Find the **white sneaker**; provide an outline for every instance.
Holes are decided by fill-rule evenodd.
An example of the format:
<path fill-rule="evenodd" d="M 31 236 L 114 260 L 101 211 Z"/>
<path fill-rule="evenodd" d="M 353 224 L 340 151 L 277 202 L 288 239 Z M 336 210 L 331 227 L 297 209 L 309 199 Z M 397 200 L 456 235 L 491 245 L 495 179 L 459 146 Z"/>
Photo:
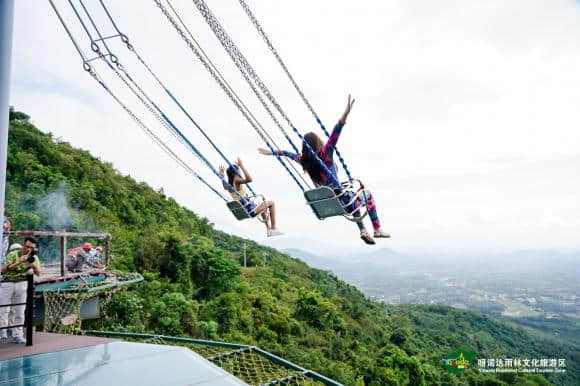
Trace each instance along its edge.
<path fill-rule="evenodd" d="M 21 336 L 17 336 L 13 338 L 13 343 L 18 344 L 24 344 L 26 343 L 26 339 L 25 339 Z"/>
<path fill-rule="evenodd" d="M 366 230 L 362 230 L 360 234 L 361 239 L 367 244 L 372 245 L 376 244 L 375 243 L 375 241 Z"/>
<path fill-rule="evenodd" d="M 273 237 L 282 235 L 285 234 L 277 229 L 273 228 L 274 229 L 268 229 L 267 234 L 268 237 Z"/>
<path fill-rule="evenodd" d="M 377 231 L 376 229 L 374 232 L 374 238 L 389 238 L 391 237 L 389 233 L 385 232 L 384 231 L 380 229 L 380 230 Z"/>

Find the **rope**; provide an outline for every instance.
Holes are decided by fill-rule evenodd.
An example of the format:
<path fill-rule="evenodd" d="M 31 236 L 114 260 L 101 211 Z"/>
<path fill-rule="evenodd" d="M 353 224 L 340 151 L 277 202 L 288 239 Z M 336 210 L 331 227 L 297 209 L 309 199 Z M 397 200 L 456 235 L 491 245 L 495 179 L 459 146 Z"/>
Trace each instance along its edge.
<path fill-rule="evenodd" d="M 228 201 L 225 197 L 209 184 L 178 156 L 137 117 L 106 85 L 87 60 L 86 57 L 71 33 L 69 29 L 52 0 L 48 0 L 50 4 L 67 34 L 83 61 L 83 67 L 128 114 L 147 135 L 167 154 L 188 172 L 202 182 L 222 199 L 226 202 Z"/>
<path fill-rule="evenodd" d="M 241 195 L 214 167 L 203 155 L 172 122 L 167 116 L 154 102 L 133 79 L 124 68 L 118 60 L 115 55 L 110 52 L 106 44 L 105 47 L 108 51 L 108 55 L 103 55 L 88 29 L 80 16 L 71 0 L 69 0 L 69 3 L 91 41 L 91 47 L 108 66 L 132 92 L 142 103 L 151 114 L 172 134 L 183 144 L 191 150 L 222 182 L 226 186 L 232 191 L 241 196 Z M 80 2 L 92 25 L 101 39 L 103 39 L 96 25 L 81 0 Z M 117 69 L 121 70 L 125 76 L 130 81 L 134 88 L 129 84 L 123 76 Z M 116 64 L 117 70 L 112 66 L 111 62 Z"/>
<path fill-rule="evenodd" d="M 232 60 L 265 108 L 273 119 L 275 119 L 271 112 L 248 77 L 249 75 L 262 92 L 285 120 L 302 142 L 310 153 L 314 156 L 321 167 L 333 181 L 338 188 L 341 185 L 335 174 L 330 171 L 326 164 L 322 161 L 318 155 L 304 139 L 268 89 L 256 73 L 245 57 L 224 29 L 203 0 L 192 0 Z M 298 154 L 298 149 L 294 146 L 289 137 L 281 126 L 277 124 L 279 128 L 292 145 Z"/>
<path fill-rule="evenodd" d="M 243 9 L 260 35 L 275 57 L 303 101 L 327 137 L 331 137 L 329 133 L 312 106 L 298 85 L 294 78 L 290 73 L 287 67 L 281 58 L 255 16 L 245 1 L 246 0 L 238 0 Z M 337 148 L 334 149 L 350 181 L 352 177 L 344 159 Z"/>
<path fill-rule="evenodd" d="M 266 144 L 273 154 L 276 154 L 276 152 L 264 134 L 257 125 L 250 117 L 248 113 L 243 109 L 240 103 L 217 75 L 213 68 L 208 63 L 204 58 L 199 51 L 183 31 L 167 10 L 163 5 L 160 0 L 153 0 L 180 36 L 217 83 L 224 92 L 230 99 Z M 283 166 L 303 192 L 305 189 L 288 167 L 281 157 L 277 155 L 277 159 Z M 307 182 L 299 175 L 308 187 Z"/>
<path fill-rule="evenodd" d="M 108 10 L 102 0 L 99 0 L 113 26 L 117 31 L 122 40 L 130 51 L 134 53 L 137 58 L 173 101 L 187 117 L 190 121 L 201 133 L 227 164 L 241 179 L 242 177 L 238 168 L 235 168 L 229 160 L 212 140 L 177 99 L 173 94 L 147 64 L 141 56 L 137 52 L 134 47 L 129 42 L 127 35 L 121 33 Z M 256 195 L 250 184 L 246 184 L 246 185 L 253 195 Z M 110 51 L 104 41 L 103 42 L 108 51 Z M 92 23 L 92 17 L 87 13 Z M 81 5 L 84 6 L 81 0 Z"/>

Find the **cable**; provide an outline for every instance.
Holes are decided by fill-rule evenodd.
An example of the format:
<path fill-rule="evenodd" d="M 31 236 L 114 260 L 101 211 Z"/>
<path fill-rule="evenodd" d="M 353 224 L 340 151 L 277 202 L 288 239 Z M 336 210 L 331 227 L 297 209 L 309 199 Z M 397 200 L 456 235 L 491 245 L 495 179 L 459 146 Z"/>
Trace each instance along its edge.
<path fill-rule="evenodd" d="M 226 186 L 241 197 L 242 196 L 215 168 L 173 123 L 167 116 L 154 102 L 132 78 L 118 60 L 116 56 L 110 52 L 106 43 L 104 45 L 108 52 L 108 55 L 102 55 L 100 48 L 86 26 L 73 3 L 69 0 L 69 3 L 91 41 L 91 47 L 109 67 L 123 82 L 142 103 L 153 116 L 172 134 L 183 144 L 191 150 L 222 182 Z M 102 37 L 90 14 L 84 6 L 81 0 L 79 1 L 98 36 Z M 133 86 L 132 87 L 118 70 L 123 73 Z M 111 61 L 115 64 L 117 69 L 112 66 Z"/>
<path fill-rule="evenodd" d="M 327 137 L 331 137 L 329 133 L 312 106 L 302 91 L 284 63 L 255 16 L 245 1 L 246 0 L 238 0 L 243 9 L 258 32 L 275 57 L 303 101 Z M 337 148 L 334 149 L 347 175 L 349 180 L 353 179 L 347 166 L 345 161 Z"/>
<path fill-rule="evenodd" d="M 116 31 L 129 50 L 133 52 L 137 58 L 146 69 L 174 102 L 187 117 L 190 121 L 201 133 L 227 164 L 238 176 L 242 178 L 239 169 L 233 166 L 229 160 L 219 148 L 182 105 L 173 94 L 153 71 L 138 53 L 133 45 L 129 44 L 129 37 L 120 31 L 107 8 L 102 0 L 99 1 L 101 5 Z M 246 184 L 246 185 L 253 195 L 256 195 L 250 184 Z M 88 11 L 87 14 L 94 26 L 94 23 Z M 103 40 L 103 42 L 108 51 L 110 51 Z M 81 5 L 84 7 L 82 0 L 80 0 Z"/>
<path fill-rule="evenodd" d="M 61 24 L 65 30 L 70 40 L 73 44 L 77 51 L 83 61 L 83 67 L 105 90 L 129 115 L 138 125 L 162 150 L 187 171 L 203 183 L 222 199 L 227 202 L 226 198 L 208 183 L 178 156 L 152 131 L 109 89 L 96 71 L 95 71 L 87 60 L 85 55 L 79 46 L 52 0 L 48 0 Z"/>
<path fill-rule="evenodd" d="M 213 69 L 203 57 L 199 51 L 185 34 L 183 31 L 167 10 L 159 0 L 153 0 L 180 36 L 217 83 L 230 99 L 258 134 L 272 152 L 287 171 L 302 191 L 306 190 L 305 189 L 281 158 L 276 152 L 268 140 L 248 114 L 242 107 L 239 101 L 235 98 L 231 92 L 219 78 Z M 299 175 L 304 181 L 307 186 L 309 185 L 300 174 Z"/>
<path fill-rule="evenodd" d="M 341 184 L 337 177 L 320 158 L 310 145 L 303 137 L 290 120 L 269 90 L 261 80 L 247 60 L 216 18 L 203 0 L 192 0 L 230 57 L 242 74 L 244 78 L 269 113 L 271 112 L 266 106 L 258 92 L 248 78 L 248 74 L 257 85 L 261 91 L 268 99 L 300 139 L 307 149 L 317 161 L 320 166 L 331 179 L 334 183 L 336 188 L 340 188 Z M 282 131 L 288 140 L 291 141 L 283 128 L 279 126 Z M 299 152 L 293 144 L 294 149 Z"/>

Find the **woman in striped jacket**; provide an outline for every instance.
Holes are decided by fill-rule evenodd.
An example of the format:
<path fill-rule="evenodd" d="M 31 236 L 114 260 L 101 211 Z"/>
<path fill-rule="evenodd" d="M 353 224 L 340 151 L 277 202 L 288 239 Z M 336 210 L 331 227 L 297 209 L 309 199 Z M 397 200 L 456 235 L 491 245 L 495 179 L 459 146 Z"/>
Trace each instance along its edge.
<path fill-rule="evenodd" d="M 307 133 L 304 137 L 302 152 L 297 154 L 287 151 L 278 151 L 276 155 L 285 156 L 301 164 L 303 168 L 309 175 L 316 187 L 325 186 L 338 190 L 342 188 L 338 182 L 338 169 L 333 159 L 335 148 L 347 118 L 351 110 L 355 100 L 349 95 L 346 109 L 339 120 L 326 143 L 316 134 L 312 132 Z M 373 236 L 367 231 L 362 220 L 357 222 L 361 238 L 366 244 L 375 244 L 373 237 L 378 238 L 387 238 L 391 236 L 382 230 L 378 216 L 375 202 L 371 193 L 366 191 L 366 202 L 367 208 L 374 230 Z M 309 150 L 305 143 L 307 143 L 325 165 L 332 176 L 322 167 L 316 158 Z M 352 193 L 348 192 L 340 197 L 341 201 L 345 204 L 349 202 L 353 197 Z M 259 152 L 264 155 L 274 155 L 270 150 L 261 148 L 260 147 Z M 360 198 L 355 202 L 354 206 L 358 208 L 361 205 Z M 358 215 L 358 210 L 353 214 Z"/>

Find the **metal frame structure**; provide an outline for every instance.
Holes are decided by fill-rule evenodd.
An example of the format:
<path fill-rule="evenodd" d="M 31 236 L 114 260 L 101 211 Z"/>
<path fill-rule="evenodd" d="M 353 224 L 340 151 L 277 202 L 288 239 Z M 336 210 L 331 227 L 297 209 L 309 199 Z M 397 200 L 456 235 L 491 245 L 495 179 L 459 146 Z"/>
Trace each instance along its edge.
<path fill-rule="evenodd" d="M 4 214 L 4 208 L 6 180 L 9 117 L 9 95 L 10 87 L 11 65 L 12 40 L 14 5 L 14 0 L 2 0 L 0 3 L 0 219 Z M 3 235 L 0 231 L 0 246 L 3 246 Z M 0 256 L 0 262 L 3 262 L 4 256 Z"/>
<path fill-rule="evenodd" d="M 86 335 L 101 337 L 107 337 L 125 339 L 139 339 L 151 343 L 164 344 L 189 345 L 203 347 L 209 347 L 233 349 L 217 355 L 206 357 L 206 359 L 219 365 L 220 361 L 225 357 L 234 355 L 243 352 L 251 352 L 293 372 L 293 374 L 281 378 L 273 379 L 261 385 L 291 384 L 291 381 L 300 377 L 305 377 L 327 386 L 343 386 L 343 385 L 316 372 L 304 368 L 259 348 L 254 346 L 204 340 L 147 334 L 138 334 L 118 332 L 98 331 L 84 331 Z"/>
<path fill-rule="evenodd" d="M 60 272 L 61 276 L 65 276 L 65 263 L 67 243 L 67 237 L 80 238 L 84 237 L 93 238 L 105 241 L 105 265 L 108 266 L 110 258 L 110 243 L 112 236 L 108 233 L 75 232 L 58 231 L 28 231 L 21 230 L 17 231 L 11 231 L 9 235 L 27 237 L 25 236 L 36 237 L 54 237 L 60 239 Z"/>

